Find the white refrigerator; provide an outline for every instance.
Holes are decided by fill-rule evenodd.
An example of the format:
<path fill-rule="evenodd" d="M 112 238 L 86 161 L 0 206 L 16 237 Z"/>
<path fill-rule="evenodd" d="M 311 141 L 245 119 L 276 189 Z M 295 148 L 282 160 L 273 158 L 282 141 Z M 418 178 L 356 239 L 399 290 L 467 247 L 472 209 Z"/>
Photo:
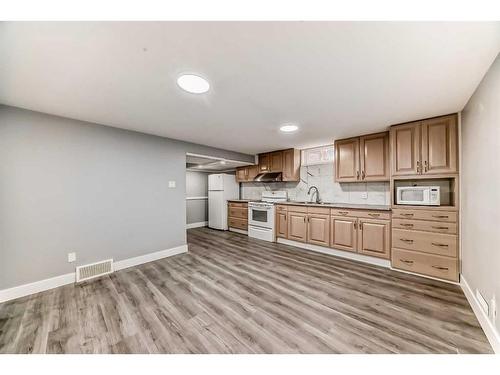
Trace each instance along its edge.
<path fill-rule="evenodd" d="M 235 175 L 225 174 L 212 174 L 208 176 L 208 211 L 209 221 L 208 226 L 213 229 L 226 230 L 228 229 L 227 216 L 227 202 L 231 199 L 239 199 L 239 184 L 236 182 Z"/>

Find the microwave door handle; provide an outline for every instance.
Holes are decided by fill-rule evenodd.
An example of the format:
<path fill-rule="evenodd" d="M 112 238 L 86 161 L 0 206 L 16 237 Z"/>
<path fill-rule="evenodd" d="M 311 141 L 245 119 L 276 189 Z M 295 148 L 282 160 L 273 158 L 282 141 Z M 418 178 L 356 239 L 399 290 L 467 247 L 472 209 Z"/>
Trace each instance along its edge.
<path fill-rule="evenodd" d="M 430 202 L 430 189 L 426 188 L 428 189 L 423 189 L 423 203 L 425 204 L 429 204 Z"/>

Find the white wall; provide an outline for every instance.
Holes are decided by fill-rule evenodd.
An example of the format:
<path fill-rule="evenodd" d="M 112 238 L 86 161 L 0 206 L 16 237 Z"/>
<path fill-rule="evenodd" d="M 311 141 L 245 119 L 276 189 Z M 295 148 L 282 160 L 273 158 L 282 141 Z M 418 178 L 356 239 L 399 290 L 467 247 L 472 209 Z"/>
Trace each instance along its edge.
<path fill-rule="evenodd" d="M 491 306 L 491 300 L 495 297 L 497 306 L 500 305 L 500 56 L 497 58 L 462 112 L 462 184 L 461 188 L 462 234 L 462 275 L 467 281 L 474 293 L 478 288 Z M 498 334 L 500 326 L 499 311 L 496 319 L 488 317 L 495 327 Z"/>
<path fill-rule="evenodd" d="M 143 134 L 0 105 L 0 290 L 73 272 L 76 266 L 109 258 L 121 260 L 184 245 L 186 241 L 186 206 L 185 202 L 186 166 L 186 152 L 252 162 L 254 156 Z M 71 264 L 67 262 L 67 252 L 77 252 L 77 262 Z M 176 189 L 167 187 L 170 180 L 176 181 Z"/>

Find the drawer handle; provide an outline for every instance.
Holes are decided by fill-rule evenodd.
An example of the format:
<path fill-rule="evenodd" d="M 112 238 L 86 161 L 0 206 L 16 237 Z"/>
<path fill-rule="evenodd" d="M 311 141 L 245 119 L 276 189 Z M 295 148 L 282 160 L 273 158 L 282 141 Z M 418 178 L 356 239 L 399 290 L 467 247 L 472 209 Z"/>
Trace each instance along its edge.
<path fill-rule="evenodd" d="M 449 218 L 449 216 L 447 215 L 432 215 L 432 217 L 437 218 Z"/>
<path fill-rule="evenodd" d="M 349 213 L 346 211 L 339 211 L 339 214 L 346 215 Z"/>
<path fill-rule="evenodd" d="M 432 242 L 431 244 L 434 246 L 442 247 L 446 247 L 450 246 L 448 244 L 444 244 L 436 243 Z"/>
<path fill-rule="evenodd" d="M 444 270 L 448 271 L 449 269 L 448 267 L 444 267 L 438 266 L 433 265 L 432 267 L 439 270 Z"/>
<path fill-rule="evenodd" d="M 400 213 L 401 216 L 410 217 L 414 216 L 414 214 L 412 213 Z"/>
<path fill-rule="evenodd" d="M 415 262 L 413 261 L 404 259 L 400 259 L 401 262 L 408 264 L 412 264 Z"/>
<path fill-rule="evenodd" d="M 379 217 L 381 215 L 377 213 L 368 213 L 368 215 L 375 217 Z"/>
<path fill-rule="evenodd" d="M 412 243 L 415 241 L 413 240 L 404 238 L 400 238 L 401 241 L 408 243 Z"/>
<path fill-rule="evenodd" d="M 448 230 L 449 228 L 450 227 L 438 226 L 432 226 L 433 229 L 444 230 Z"/>
<path fill-rule="evenodd" d="M 406 223 L 402 223 L 399 225 L 406 227 L 412 227 L 415 225 L 413 224 Z"/>

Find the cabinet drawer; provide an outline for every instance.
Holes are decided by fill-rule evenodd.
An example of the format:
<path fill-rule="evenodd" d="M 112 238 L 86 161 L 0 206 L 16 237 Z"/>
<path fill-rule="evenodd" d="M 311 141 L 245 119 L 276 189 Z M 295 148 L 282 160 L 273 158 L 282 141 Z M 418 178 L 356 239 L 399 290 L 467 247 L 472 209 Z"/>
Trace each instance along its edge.
<path fill-rule="evenodd" d="M 332 208 L 331 211 L 331 215 L 334 216 L 340 216 L 357 217 L 356 212 L 355 210 L 343 209 Z"/>
<path fill-rule="evenodd" d="M 457 234 L 457 224 L 455 223 L 440 222 L 430 221 L 414 220 L 398 219 L 392 219 L 392 227 L 398 229 L 414 230 L 440 233 L 451 234 Z"/>
<path fill-rule="evenodd" d="M 391 216 L 390 212 L 370 211 L 357 211 L 354 213 L 357 217 L 362 218 L 380 219 L 385 220 L 390 220 Z"/>
<path fill-rule="evenodd" d="M 295 206 L 292 205 L 288 206 L 288 212 L 292 212 L 307 213 L 308 207 L 306 206 Z"/>
<path fill-rule="evenodd" d="M 247 219 L 248 217 L 248 210 L 247 208 L 235 207 L 230 207 L 229 210 L 229 217 L 234 218 Z"/>
<path fill-rule="evenodd" d="M 245 202 L 229 202 L 229 207 L 234 208 L 232 207 L 237 208 L 237 207 L 240 208 L 244 208 L 242 207 L 247 208 L 248 206 L 249 205 Z"/>
<path fill-rule="evenodd" d="M 451 211 L 427 210 L 421 210 L 399 209 L 393 209 L 392 218 L 395 219 L 399 218 L 402 219 L 409 219 L 426 220 L 446 222 L 457 222 L 457 212 Z"/>
<path fill-rule="evenodd" d="M 230 227 L 239 229 L 244 230 L 248 230 L 248 224 L 247 220 L 244 219 L 230 218 L 228 220 L 228 226 Z"/>
<path fill-rule="evenodd" d="M 392 229 L 392 246 L 397 248 L 406 249 L 453 257 L 457 257 L 457 236 L 455 235 L 435 233 L 412 231 L 410 230 Z"/>
<path fill-rule="evenodd" d="M 399 269 L 453 281 L 458 281 L 458 261 L 457 259 L 439 256 L 392 248 L 392 266 Z"/>
<path fill-rule="evenodd" d="M 309 206 L 307 212 L 313 214 L 317 214 L 330 215 L 330 208 L 320 207 L 313 206 Z"/>
<path fill-rule="evenodd" d="M 276 207 L 276 211 L 281 212 L 286 212 L 288 209 L 289 208 L 285 205 L 277 205 Z"/>

